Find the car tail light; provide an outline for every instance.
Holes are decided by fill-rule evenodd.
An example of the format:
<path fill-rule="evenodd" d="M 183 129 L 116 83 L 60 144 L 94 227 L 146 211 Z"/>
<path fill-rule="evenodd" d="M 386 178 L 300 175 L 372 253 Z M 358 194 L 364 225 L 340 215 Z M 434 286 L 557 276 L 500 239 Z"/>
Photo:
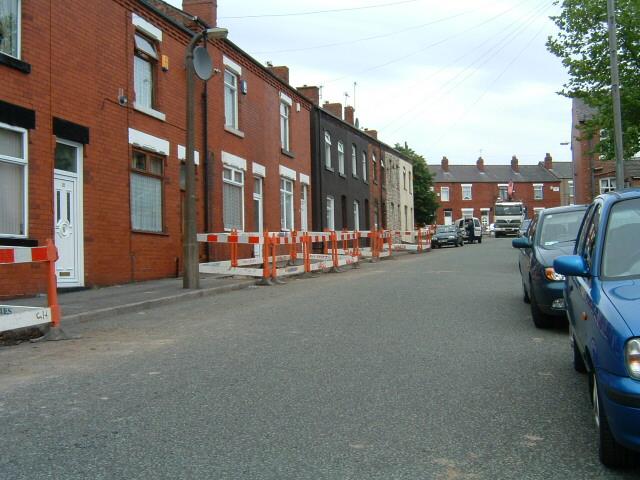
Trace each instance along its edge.
<path fill-rule="evenodd" d="M 640 339 L 636 338 L 631 338 L 633 339 L 628 340 L 625 347 L 625 361 L 629 375 L 633 378 L 640 379 Z"/>

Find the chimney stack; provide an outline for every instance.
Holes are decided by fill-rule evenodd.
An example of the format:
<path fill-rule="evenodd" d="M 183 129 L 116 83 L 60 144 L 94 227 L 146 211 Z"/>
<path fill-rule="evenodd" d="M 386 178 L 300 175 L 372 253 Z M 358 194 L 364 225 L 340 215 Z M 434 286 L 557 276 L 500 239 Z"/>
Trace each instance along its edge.
<path fill-rule="evenodd" d="M 546 155 L 544 159 L 544 168 L 548 170 L 552 170 L 553 166 L 553 162 L 550 153 L 546 153 Z"/>
<path fill-rule="evenodd" d="M 302 95 L 310 100 L 314 105 L 319 106 L 319 87 L 315 86 L 309 86 L 305 85 L 301 87 L 297 87 L 297 91 Z"/>
<path fill-rule="evenodd" d="M 445 156 L 444 155 L 441 161 L 441 168 L 443 172 L 448 172 L 449 170 L 449 161 L 447 157 Z"/>
<path fill-rule="evenodd" d="M 519 167 L 518 160 L 516 156 L 517 155 L 513 155 L 511 161 L 511 168 L 513 172 L 518 173 L 519 173 Z"/>
<path fill-rule="evenodd" d="M 345 106 L 344 109 L 344 121 L 353 126 L 355 121 L 355 111 L 353 106 Z"/>
<path fill-rule="evenodd" d="M 286 83 L 289 84 L 289 68 L 286 66 L 274 66 L 271 64 L 267 64 L 267 69 L 276 76 Z"/>
<path fill-rule="evenodd" d="M 376 139 L 378 138 L 377 136 L 378 132 L 376 130 L 372 130 L 365 128 L 365 133 L 372 137 Z"/>
<path fill-rule="evenodd" d="M 209 27 L 217 27 L 217 0 L 182 0 L 182 10 L 197 17 L 207 23 Z"/>
<path fill-rule="evenodd" d="M 484 159 L 480 156 L 477 160 L 476 165 L 479 171 L 484 172 L 485 170 Z"/>
<path fill-rule="evenodd" d="M 342 104 L 340 103 L 329 103 L 328 101 L 321 107 L 325 110 L 337 117 L 341 119 L 343 118 L 342 115 Z"/>

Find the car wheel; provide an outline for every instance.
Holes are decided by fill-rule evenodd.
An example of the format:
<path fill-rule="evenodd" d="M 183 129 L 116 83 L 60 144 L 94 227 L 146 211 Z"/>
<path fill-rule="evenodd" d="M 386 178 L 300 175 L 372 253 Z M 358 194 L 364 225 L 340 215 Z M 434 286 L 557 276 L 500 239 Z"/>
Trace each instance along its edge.
<path fill-rule="evenodd" d="M 573 354 L 573 362 L 574 370 L 580 373 L 584 373 L 587 372 L 586 366 L 583 359 L 581 354 L 576 344 L 575 338 L 572 336 L 571 338 Z"/>
<path fill-rule="evenodd" d="M 481 244 L 482 242 L 482 237 L 478 237 L 478 243 Z"/>
<path fill-rule="evenodd" d="M 528 304 L 531 303 L 531 300 L 525 286 L 524 282 L 522 282 L 523 294 L 523 302 Z"/>
<path fill-rule="evenodd" d="M 547 329 L 553 326 L 553 318 L 546 315 L 539 307 L 535 298 L 533 287 L 530 294 L 530 305 L 533 322 L 536 328 L 543 329 Z"/>
<path fill-rule="evenodd" d="M 600 398 L 597 378 L 594 371 L 591 376 L 593 412 L 599 438 L 599 456 L 600 460 L 605 466 L 614 468 L 628 466 L 632 463 L 634 456 L 632 452 L 617 442 L 610 429 L 604 408 Z"/>

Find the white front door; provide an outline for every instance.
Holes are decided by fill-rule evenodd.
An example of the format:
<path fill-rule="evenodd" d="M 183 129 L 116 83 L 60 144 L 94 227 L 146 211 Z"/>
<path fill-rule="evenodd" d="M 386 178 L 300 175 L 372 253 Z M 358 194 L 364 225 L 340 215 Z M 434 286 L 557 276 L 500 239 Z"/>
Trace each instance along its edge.
<path fill-rule="evenodd" d="M 84 285 L 83 230 L 82 199 L 82 146 L 71 142 L 58 141 L 56 145 L 54 179 L 54 212 L 55 244 L 58 250 L 59 259 L 56 263 L 57 282 L 59 287 L 75 287 Z"/>
<path fill-rule="evenodd" d="M 253 209 L 254 217 L 254 224 L 257 232 L 262 233 L 263 231 L 263 181 L 262 177 L 254 177 Z M 254 245 L 254 257 L 259 258 L 263 257 L 263 245 Z"/>
<path fill-rule="evenodd" d="M 304 232 L 308 231 L 308 226 L 307 195 L 307 184 L 302 184 L 302 188 L 300 208 L 301 214 L 301 231 Z"/>

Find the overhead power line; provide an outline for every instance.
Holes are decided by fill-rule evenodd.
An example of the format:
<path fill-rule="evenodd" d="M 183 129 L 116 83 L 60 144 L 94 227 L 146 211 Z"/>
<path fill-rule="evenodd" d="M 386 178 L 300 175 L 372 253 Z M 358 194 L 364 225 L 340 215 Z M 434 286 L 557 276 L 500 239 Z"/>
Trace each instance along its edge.
<path fill-rule="evenodd" d="M 463 31 L 429 44 L 425 45 L 419 49 L 399 57 L 390 60 L 383 63 L 372 66 L 351 74 L 349 74 L 327 80 L 321 83 L 323 86 L 342 80 L 346 78 L 376 70 L 409 58 L 417 54 L 461 36 L 466 35 L 470 32 L 479 28 L 503 16 L 517 8 L 523 4 L 529 2 L 529 0 L 524 0 L 519 3 L 493 16 L 486 20 Z"/>
<path fill-rule="evenodd" d="M 404 33 L 440 23 L 471 13 L 471 11 L 469 11 L 441 18 L 433 21 L 403 29 L 377 35 L 346 41 L 313 46 L 279 50 L 252 52 L 250 52 L 252 55 L 286 53 L 319 49 L 348 45 L 371 40 L 393 36 L 399 34 Z"/>
<path fill-rule="evenodd" d="M 227 16 L 219 17 L 219 19 L 236 19 L 259 18 L 285 17 L 294 16 L 302 16 L 329 13 L 353 11 L 369 9 L 386 7 L 422 1 L 423 0 L 404 0 L 400 1 L 366 6 L 337 9 L 333 9 L 312 11 L 276 14 L 242 15 L 244 16 Z"/>
<path fill-rule="evenodd" d="M 479 71 L 480 68 L 496 57 L 498 53 L 504 49 L 523 33 L 536 19 L 540 15 L 552 6 L 546 0 L 535 8 L 531 13 L 527 15 L 522 24 L 513 23 L 505 32 L 491 37 L 477 45 L 475 49 L 468 51 L 446 66 L 429 75 L 429 77 L 435 77 L 443 71 L 455 65 L 461 60 L 496 38 L 501 37 L 496 44 L 487 49 L 472 62 L 463 69 L 450 78 L 445 81 L 446 87 L 440 89 L 440 93 L 434 100 L 434 95 L 425 95 L 420 101 L 412 103 L 411 107 L 386 123 L 380 130 L 385 131 L 387 127 L 395 123 L 417 109 L 421 108 L 427 101 L 432 99 L 436 102 L 452 91 L 459 87 Z M 393 133 L 399 130 L 405 125 L 416 117 L 416 115 L 412 115 L 392 130 L 387 132 L 387 134 Z M 406 89 L 411 91 L 414 85 L 421 84 L 424 78 L 420 79 Z"/>

